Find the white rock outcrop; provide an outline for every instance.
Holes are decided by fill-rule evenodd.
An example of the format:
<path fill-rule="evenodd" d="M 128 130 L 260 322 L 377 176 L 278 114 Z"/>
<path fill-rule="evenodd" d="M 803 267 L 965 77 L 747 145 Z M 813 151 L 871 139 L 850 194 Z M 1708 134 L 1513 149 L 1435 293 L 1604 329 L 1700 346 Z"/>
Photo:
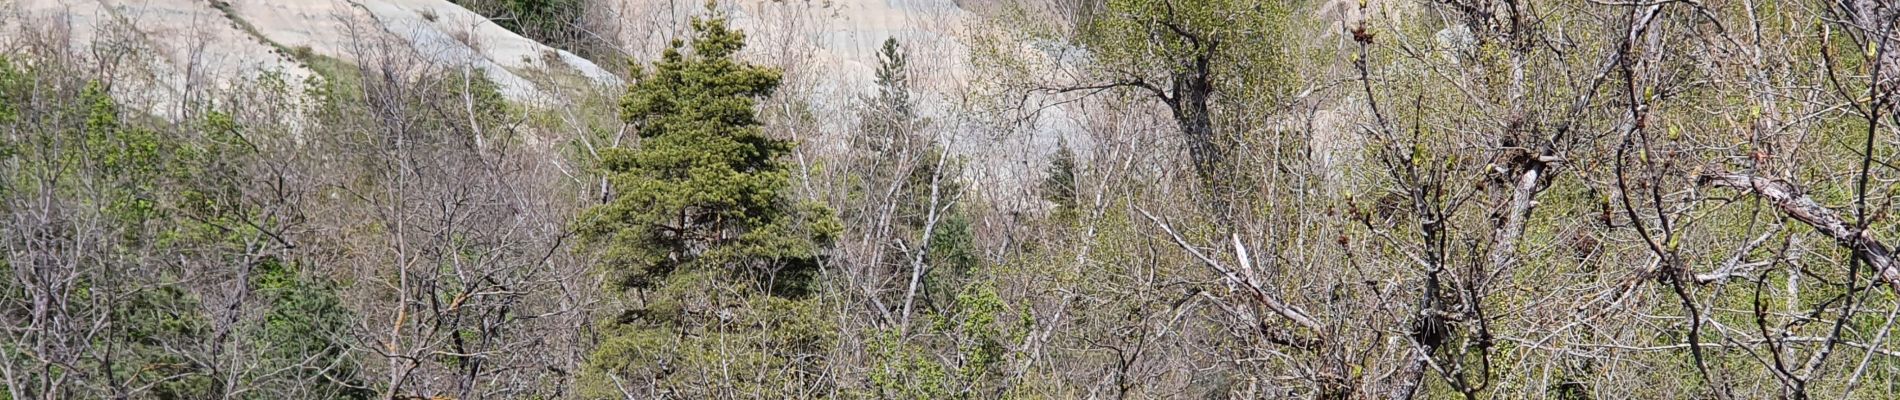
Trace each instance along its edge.
<path fill-rule="evenodd" d="M 355 63 L 371 61 L 441 69 L 474 68 L 498 84 L 503 95 L 518 102 L 542 104 L 549 98 L 521 73 L 537 70 L 570 71 L 602 85 L 620 85 L 619 78 L 590 61 L 517 35 L 462 7 L 444 0 L 12 0 L 1 11 L 0 46 L 51 45 L 68 46 L 73 53 L 99 56 L 95 62 L 130 63 L 143 79 L 123 79 L 113 93 L 123 101 L 143 107 L 161 116 L 173 116 L 203 93 L 253 86 L 267 76 L 288 85 L 287 93 L 302 93 L 303 86 L 315 73 L 289 52 L 302 51 Z"/>

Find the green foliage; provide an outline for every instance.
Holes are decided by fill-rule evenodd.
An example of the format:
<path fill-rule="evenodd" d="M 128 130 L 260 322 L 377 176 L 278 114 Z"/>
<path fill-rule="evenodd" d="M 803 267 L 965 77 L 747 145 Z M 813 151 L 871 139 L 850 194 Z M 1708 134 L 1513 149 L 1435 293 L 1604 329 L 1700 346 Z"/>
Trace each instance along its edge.
<path fill-rule="evenodd" d="M 28 83 L 22 71 L 17 67 L 6 57 L 0 55 L 0 124 L 13 123 L 19 116 L 18 104 L 24 103 L 26 99 Z M 5 141 L 0 141 L 0 157 L 9 155 Z"/>
<path fill-rule="evenodd" d="M 148 129 L 129 125 L 103 85 L 92 81 L 76 92 L 43 86 L 32 93 L 15 90 L 40 76 L 6 65 L 0 68 L 9 89 L 8 132 L 24 132 L 4 163 L 10 166 L 0 181 L 6 195 L 43 195 L 58 199 L 86 199 L 81 207 L 92 207 L 109 236 L 52 238 L 43 243 L 53 246 L 95 245 L 94 254 L 60 264 L 76 271 L 67 290 L 35 293 L 73 304 L 57 312 L 61 318 L 95 318 L 112 322 L 96 337 L 60 344 L 96 348 L 102 356 L 67 360 L 67 364 L 47 369 L 26 368 L 22 380 L 54 379 L 67 374 L 96 376 L 111 381 L 151 386 L 153 398 L 185 398 L 211 389 L 204 366 L 167 346 L 202 338 L 208 329 L 196 297 L 169 283 L 171 274 L 135 275 L 130 267 L 149 254 L 163 251 L 169 245 L 164 237 L 184 228 L 159 209 L 170 197 L 157 187 L 168 179 L 179 145 Z M 9 279 L 6 304 L 17 304 L 35 282 Z M 22 100 L 36 97 L 73 99 L 70 103 L 44 108 Z M 46 394 L 75 393 L 66 388 L 46 388 Z M 71 226 L 48 226 L 41 229 L 79 229 Z M 69 225 L 75 222 L 60 219 L 52 224 Z M 161 283 L 156 287 L 147 287 L 147 280 Z M 8 308 L 9 313 L 27 311 Z M 6 209 L 7 214 L 23 211 Z"/>
<path fill-rule="evenodd" d="M 852 202 L 887 205 L 893 209 L 888 221 L 883 219 L 882 210 L 874 208 L 845 216 L 856 226 L 870 227 L 886 223 L 913 248 L 929 247 L 924 261 L 939 273 L 925 275 L 924 288 L 932 304 L 944 304 L 957 290 L 957 283 L 977 265 L 970 222 L 962 204 L 965 191 L 959 176 L 962 164 L 948 155 L 942 145 L 927 133 L 933 122 L 917 114 L 910 83 L 908 53 L 895 38 L 885 40 L 878 53 L 880 63 L 874 74 L 877 91 L 860 112 L 859 134 L 851 138 L 854 157 L 847 164 L 855 173 L 849 187 Z M 911 261 L 903 252 L 891 252 L 888 259 L 878 261 L 893 268 L 907 270 Z M 927 238 L 923 235 L 934 211 L 936 219 Z"/>
<path fill-rule="evenodd" d="M 919 231 L 929 215 L 932 183 L 939 183 L 938 199 L 954 199 L 959 191 L 952 176 L 945 177 L 954 166 L 945 159 L 940 144 L 923 133 L 932 122 L 917 115 L 909 84 L 908 55 L 895 38 L 885 40 L 878 54 L 880 63 L 874 75 L 877 92 L 860 112 L 859 134 L 852 137 L 851 146 L 854 155 L 849 164 L 850 168 L 860 172 L 850 188 L 853 201 L 875 203 L 892 202 L 896 208 L 895 225 Z M 872 223 L 872 216 L 852 216 L 852 220 L 862 223 Z M 896 193 L 888 193 L 894 188 L 902 188 Z"/>
<path fill-rule="evenodd" d="M 591 247 L 601 253 L 601 267 L 615 278 L 615 287 L 642 299 L 609 326 L 609 336 L 588 360 L 584 391 L 612 394 L 614 381 L 650 382 L 662 392 L 689 397 L 800 397 L 814 386 L 823 359 L 811 356 L 828 348 L 834 331 L 820 312 L 823 296 L 815 296 L 820 250 L 841 228 L 827 207 L 792 200 L 788 167 L 781 160 L 795 144 L 766 135 L 752 109 L 760 98 L 770 95 L 779 83 L 780 72 L 733 59 L 744 44 L 744 34 L 729 28 L 724 18 L 694 19 L 692 45 L 676 40 L 649 73 L 642 74 L 623 102 L 623 117 L 638 128 L 639 148 L 606 149 L 601 165 L 616 193 L 610 201 L 585 211 L 580 228 Z"/>
<path fill-rule="evenodd" d="M 23 67 L 0 60 L 0 95 L 5 97 L 4 139 L 0 139 L 0 205 L 14 205 L 26 197 L 63 212 L 38 229 L 63 235 L 34 237 L 23 227 L 8 227 L 9 241 L 38 240 L 38 246 L 87 250 L 88 256 L 34 262 L 35 268 L 68 277 L 62 286 L 13 274 L 0 281 L 0 302 L 11 315 L 31 315 L 19 306 L 40 300 L 71 304 L 40 315 L 81 325 L 44 325 L 45 332 L 11 332 L 3 343 L 20 343 L 36 334 L 74 335 L 55 342 L 71 352 L 34 353 L 34 357 L 10 357 L 17 382 L 64 381 L 61 387 L 33 387 L 34 393 L 12 393 L 18 397 L 103 398 L 140 386 L 139 398 L 188 399 L 229 394 L 238 398 L 273 398 L 269 391 L 232 392 L 239 386 L 262 387 L 298 374 L 330 391 L 297 385 L 303 394 L 355 392 L 335 382 L 360 384 L 348 366 L 317 371 L 302 367 L 313 356 L 343 359 L 340 343 L 329 342 L 350 321 L 329 286 L 281 278 L 282 260 L 250 257 L 274 248 L 261 230 L 272 227 L 244 194 L 258 150 L 234 116 L 204 109 L 197 120 L 160 124 L 122 107 L 108 93 L 107 85 L 36 71 L 45 64 Z M 251 282 L 236 281 L 236 288 L 256 287 L 259 294 L 243 304 L 263 308 L 267 321 L 212 316 L 247 311 L 208 304 L 195 284 L 212 276 L 240 276 L 235 271 L 255 271 Z M 231 357 L 237 349 L 257 349 L 254 367 L 236 375 L 225 375 L 221 357 Z M 322 330 L 283 328 L 285 312 L 328 322 Z M 44 210 L 0 208 L 0 214 L 12 221 Z M 96 323 L 96 331 L 70 331 Z M 324 307 L 305 306 L 311 302 L 328 302 Z M 43 359 L 56 359 L 59 363 L 37 364 Z M 46 350 L 7 348 L 9 352 Z M 365 398 L 365 393 L 335 398 Z"/>
<path fill-rule="evenodd" d="M 920 339 L 906 339 L 894 331 L 879 332 L 870 340 L 871 371 L 869 375 L 873 397 L 884 399 L 963 399 L 992 398 L 1003 386 L 999 374 L 1007 350 L 1004 343 L 1018 343 L 1031 327 L 1030 318 L 1010 318 L 1003 299 L 990 281 L 968 285 L 939 313 L 932 316 L 930 325 L 918 327 Z"/>
<path fill-rule="evenodd" d="M 296 382 L 308 382 L 307 386 L 299 388 L 309 394 L 329 399 L 369 399 L 376 395 L 360 376 L 361 367 L 345 352 L 352 313 L 343 306 L 334 283 L 303 271 L 303 266 L 268 258 L 256 266 L 251 279 L 253 288 L 267 307 L 260 328 L 252 332 L 246 340 L 264 348 L 264 353 L 273 365 L 263 373 L 293 375 Z M 272 396 L 267 389 L 254 394 L 249 398 L 268 399 Z M 300 362 L 307 359 L 328 360 L 324 363 L 312 364 Z"/>
<path fill-rule="evenodd" d="M 978 247 L 974 234 L 971 217 L 965 214 L 959 204 L 951 208 L 939 223 L 929 239 L 930 251 L 927 257 L 930 265 L 940 268 L 951 277 L 962 278 L 974 273 L 981 264 L 979 257 L 976 253 Z M 954 287 L 945 287 L 934 292 L 944 293 L 955 293 Z"/>
<path fill-rule="evenodd" d="M 896 38 L 887 38 L 878 52 L 879 65 L 875 73 L 878 95 L 872 102 L 872 114 L 867 119 L 865 129 L 871 132 L 890 132 L 900 129 L 904 129 L 916 119 L 916 115 L 910 94 L 908 67 L 908 55 Z"/>
<path fill-rule="evenodd" d="M 166 345 L 178 343 L 187 343 L 209 337 L 211 330 L 206 319 L 198 313 L 199 301 L 173 284 L 133 293 L 129 301 L 113 309 L 116 331 L 113 336 L 123 341 L 123 353 L 115 359 L 101 360 L 103 367 L 110 367 L 109 373 L 122 376 L 133 385 L 154 384 L 152 399 L 188 399 L 199 393 L 208 393 L 214 391 L 214 384 L 206 368 Z"/>
<path fill-rule="evenodd" d="M 452 0 L 452 1 L 488 18 L 505 29 L 554 47 L 587 54 L 597 50 L 605 50 L 597 37 L 585 32 L 584 21 L 587 2 L 583 0 Z"/>
<path fill-rule="evenodd" d="M 1046 171 L 1046 175 L 1039 187 L 1039 191 L 1043 199 L 1056 205 L 1058 215 L 1072 213 L 1078 204 L 1077 181 L 1077 167 L 1075 154 L 1067 145 L 1063 145 L 1050 157 L 1050 164 Z"/>
<path fill-rule="evenodd" d="M 603 151 L 602 165 L 618 194 L 610 203 L 588 210 L 583 231 L 610 246 L 604 246 L 606 264 L 622 274 L 622 288 L 650 288 L 681 268 L 707 268 L 736 276 L 751 276 L 764 283 L 781 272 L 796 272 L 816 268 L 817 247 L 836 227 L 821 215 L 807 215 L 816 208 L 800 206 L 788 199 L 790 176 L 780 157 L 790 152 L 793 143 L 765 135 L 753 112 L 756 99 L 769 95 L 779 82 L 778 71 L 736 62 L 732 57 L 743 45 L 743 34 L 728 29 L 722 19 L 694 21 L 697 37 L 688 56 L 681 41 L 667 51 L 654 70 L 631 88 L 623 104 L 623 117 L 636 126 L 642 140 L 638 149 L 615 148 Z"/>
<path fill-rule="evenodd" d="M 1224 53 L 1237 60 L 1246 57 L 1264 57 L 1278 52 L 1269 41 L 1246 35 L 1278 35 L 1287 29 L 1290 11 L 1288 3 L 1278 1 L 1260 2 L 1225 0 L 1186 2 L 1172 2 L 1160 0 L 1111 0 L 1100 5 L 1101 9 L 1081 23 L 1083 40 L 1104 57 L 1103 61 L 1120 62 L 1166 62 L 1170 60 L 1195 57 L 1205 46 L 1235 46 Z"/>
<path fill-rule="evenodd" d="M 1168 86 L 1172 75 L 1196 72 L 1196 61 L 1206 61 L 1213 91 L 1228 96 L 1228 101 L 1271 101 L 1295 78 L 1294 63 L 1288 60 L 1298 42 L 1291 25 L 1294 5 L 1284 1 L 1211 0 L 1186 2 L 1163 0 L 1106 0 L 1082 22 L 1078 42 L 1087 48 L 1103 68 L 1124 79 L 1137 78 L 1156 85 Z"/>

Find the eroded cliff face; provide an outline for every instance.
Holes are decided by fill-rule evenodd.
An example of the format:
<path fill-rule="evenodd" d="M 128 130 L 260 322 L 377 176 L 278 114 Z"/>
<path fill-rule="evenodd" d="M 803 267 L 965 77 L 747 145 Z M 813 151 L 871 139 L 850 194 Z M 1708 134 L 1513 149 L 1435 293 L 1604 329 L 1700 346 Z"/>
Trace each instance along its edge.
<path fill-rule="evenodd" d="M 689 19 L 709 13 L 703 0 L 593 0 L 586 3 L 585 25 L 614 51 L 591 60 L 528 39 L 448 0 L 0 0 L 0 50 L 42 49 L 114 74 L 112 93 L 125 104 L 164 118 L 182 120 L 205 103 L 246 102 L 282 108 L 281 118 L 298 118 L 319 68 L 366 64 L 380 73 L 415 74 L 464 71 L 484 75 L 510 100 L 533 107 L 556 108 L 571 104 L 573 82 L 590 82 L 600 89 L 586 96 L 611 96 L 625 83 L 616 73 L 625 63 L 650 61 L 674 38 L 689 34 Z M 920 113 L 935 120 L 951 150 L 983 160 L 970 173 L 1008 176 L 1015 180 L 1032 181 L 1040 161 L 1076 126 L 1059 107 L 1041 111 L 1033 134 L 995 138 L 972 134 L 954 110 L 980 79 L 970 65 L 973 39 L 995 23 L 966 7 L 995 9 L 1004 1 L 902 0 L 722 0 L 712 6 L 749 35 L 746 59 L 785 70 L 784 91 L 815 115 L 851 116 L 860 99 L 872 92 L 878 49 L 885 39 L 897 38 L 910 53 L 911 81 Z M 795 132 L 813 151 L 840 151 L 854 124 L 850 118 L 825 118 L 819 133 Z"/>
<path fill-rule="evenodd" d="M 0 8 L 0 45 L 14 50 L 30 44 L 59 46 L 78 54 L 107 54 L 100 63 L 126 63 L 100 67 L 138 69 L 145 78 L 136 95 L 123 93 L 124 100 L 162 110 L 190 101 L 197 93 L 230 88 L 270 76 L 296 88 L 312 75 L 310 55 L 355 63 L 367 60 L 413 64 L 434 68 L 470 68 L 484 72 L 511 99 L 527 102 L 547 100 L 541 88 L 528 78 L 538 71 L 568 72 L 600 84 L 621 84 L 619 78 L 595 62 L 518 35 L 447 0 L 12 0 Z M 778 62 L 794 74 L 802 68 L 840 79 L 841 90 L 868 85 L 877 46 L 887 38 L 898 38 L 915 50 L 933 55 L 918 60 L 921 68 L 948 81 L 964 73 L 967 51 L 960 37 L 972 15 L 951 0 L 844 0 L 810 1 L 744 0 L 721 2 L 717 7 L 751 35 L 756 58 Z M 628 59 L 645 60 L 685 31 L 688 18 L 705 13 L 704 1 L 604 0 L 590 4 L 590 24 Z"/>
<path fill-rule="evenodd" d="M 977 126 L 968 103 L 976 101 L 979 82 L 995 82 L 978 72 L 972 61 L 983 35 L 994 32 L 1002 21 L 991 14 L 1011 12 L 1001 4 L 1019 0 L 740 0 L 719 2 L 714 7 L 747 33 L 750 44 L 743 55 L 750 60 L 782 69 L 786 73 L 785 94 L 796 93 L 812 115 L 828 116 L 815 131 L 788 132 L 801 140 L 801 147 L 816 152 L 842 153 L 851 132 L 856 132 L 854 107 L 873 92 L 878 50 L 886 39 L 896 38 L 909 53 L 910 82 L 919 113 L 934 122 L 927 129 L 953 152 L 971 160 L 964 171 L 972 180 L 985 180 L 986 189 L 1005 191 L 1034 185 L 1047 155 L 1064 143 L 1077 144 L 1077 123 L 1057 106 L 1039 111 L 1028 134 L 1000 134 Z M 687 34 L 689 18 L 707 13 L 703 0 L 605 0 L 595 15 L 617 23 L 601 24 L 602 34 L 616 39 L 628 59 L 650 61 L 673 38 Z M 1026 45 L 1021 51 L 1035 52 Z"/>
<path fill-rule="evenodd" d="M 876 51 L 886 39 L 896 38 L 915 55 L 911 61 L 916 81 L 927 92 L 940 83 L 967 80 L 968 34 L 979 18 L 951 0 L 737 0 L 718 2 L 713 8 L 727 17 L 734 27 L 744 30 L 750 39 L 746 55 L 749 59 L 784 69 L 792 82 L 823 86 L 816 91 L 829 94 L 867 90 L 872 85 L 872 73 L 878 62 Z M 707 14 L 706 2 L 695 0 L 603 0 L 598 2 L 594 24 L 602 35 L 616 42 L 627 58 L 648 62 L 673 39 L 687 34 L 689 18 Z M 808 82 L 797 82 L 808 75 Z"/>
<path fill-rule="evenodd" d="M 113 92 L 124 103 L 142 107 L 156 115 L 176 116 L 185 104 L 216 89 L 233 88 L 240 82 L 277 80 L 299 88 L 313 73 L 310 69 L 236 26 L 223 12 L 200 0 L 156 0 L 120 3 L 91 0 L 17 0 L 7 5 L 4 14 L 5 30 L 0 40 L 8 51 L 42 51 L 56 57 L 74 59 L 116 78 Z"/>
<path fill-rule="evenodd" d="M 542 71 L 569 73 L 603 85 L 619 85 L 619 79 L 593 62 L 517 35 L 447 0 L 16 0 L 5 6 L 0 45 L 10 49 L 28 48 L 61 49 L 89 57 L 96 68 L 125 72 L 112 91 L 124 102 L 141 106 L 156 115 L 174 117 L 209 94 L 272 86 L 290 94 L 301 94 L 315 74 L 308 63 L 321 56 L 351 63 L 375 61 L 380 65 L 397 65 L 407 72 L 466 68 L 482 72 L 511 100 L 531 103 L 549 101 L 546 92 L 526 76 Z"/>

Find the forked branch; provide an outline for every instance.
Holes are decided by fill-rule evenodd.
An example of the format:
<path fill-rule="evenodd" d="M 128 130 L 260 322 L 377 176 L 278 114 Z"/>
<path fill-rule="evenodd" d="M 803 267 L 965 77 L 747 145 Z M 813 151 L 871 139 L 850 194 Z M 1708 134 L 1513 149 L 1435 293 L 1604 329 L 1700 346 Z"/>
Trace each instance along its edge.
<path fill-rule="evenodd" d="M 1713 174 L 1698 177 L 1699 184 L 1735 189 L 1755 194 L 1769 201 L 1785 214 L 1810 226 L 1833 239 L 1839 244 L 1853 251 L 1855 255 L 1878 272 L 1880 279 L 1900 292 L 1900 269 L 1896 269 L 1891 248 L 1877 241 L 1869 230 L 1846 221 L 1836 212 L 1818 203 L 1804 193 L 1798 185 L 1785 181 L 1744 174 Z"/>

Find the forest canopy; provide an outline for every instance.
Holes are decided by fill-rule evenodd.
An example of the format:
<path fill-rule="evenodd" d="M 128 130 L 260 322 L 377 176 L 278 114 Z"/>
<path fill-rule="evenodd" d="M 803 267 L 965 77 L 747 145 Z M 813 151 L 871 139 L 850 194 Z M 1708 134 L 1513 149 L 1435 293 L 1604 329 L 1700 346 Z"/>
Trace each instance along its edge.
<path fill-rule="evenodd" d="M 1893 214 L 1900 191 L 1899 7 L 1882 1 L 1206 0 L 1019 0 L 637 4 L 613 0 L 429 0 L 430 7 L 365 0 L 333 22 L 413 18 L 413 33 L 376 25 L 341 45 L 272 41 L 239 3 L 206 6 L 289 68 L 219 75 L 211 44 L 173 53 L 135 18 L 106 35 L 0 20 L 0 372 L 1 399 L 889 399 L 1266 398 L 1357 399 L 1888 398 L 1900 385 L 1900 271 Z M 424 37 L 477 61 L 446 64 L 409 40 Z M 480 16 L 458 35 L 430 33 L 463 14 Z"/>

